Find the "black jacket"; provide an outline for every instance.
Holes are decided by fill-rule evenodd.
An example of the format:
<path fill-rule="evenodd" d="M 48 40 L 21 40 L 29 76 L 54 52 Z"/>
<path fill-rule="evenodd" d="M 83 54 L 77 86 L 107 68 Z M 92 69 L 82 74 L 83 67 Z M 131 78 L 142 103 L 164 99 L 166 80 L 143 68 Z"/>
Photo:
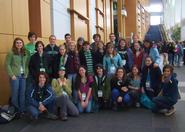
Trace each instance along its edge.
<path fill-rule="evenodd" d="M 38 73 L 40 72 L 40 68 L 42 68 L 41 65 L 41 61 L 43 64 L 43 68 L 45 68 L 45 72 L 50 75 L 51 73 L 51 69 L 52 67 L 50 61 L 51 63 L 50 58 L 46 53 L 43 53 L 42 60 L 41 59 L 41 58 L 38 52 L 36 52 L 33 56 L 32 54 L 29 64 L 29 73 L 33 79 L 35 79 L 37 74 Z"/>
<path fill-rule="evenodd" d="M 145 66 L 143 67 L 141 81 L 141 87 L 143 87 L 148 97 L 152 99 L 154 97 L 158 95 L 161 90 L 161 79 L 162 75 L 161 71 L 159 67 L 155 68 L 154 67 L 152 63 L 149 67 Z M 152 90 L 153 88 L 153 93 L 152 91 L 148 91 L 146 88 L 146 84 L 148 71 L 149 69 L 150 80 L 150 84 Z"/>

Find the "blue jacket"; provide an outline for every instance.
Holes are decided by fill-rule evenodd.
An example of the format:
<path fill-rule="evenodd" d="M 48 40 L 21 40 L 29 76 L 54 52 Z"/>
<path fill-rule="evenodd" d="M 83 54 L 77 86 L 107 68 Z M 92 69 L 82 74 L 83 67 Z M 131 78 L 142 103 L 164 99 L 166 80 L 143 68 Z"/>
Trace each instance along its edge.
<path fill-rule="evenodd" d="M 123 63 L 120 55 L 117 53 L 113 58 L 109 57 L 111 56 L 105 55 L 103 59 L 103 63 L 104 69 L 106 69 L 107 72 L 110 73 L 110 70 L 112 69 L 110 69 L 112 65 L 116 68 L 121 67 L 123 67 Z"/>
<path fill-rule="evenodd" d="M 162 90 L 162 95 L 166 97 L 175 104 L 177 101 L 179 97 L 178 86 L 178 81 L 173 75 L 170 80 L 171 81 L 164 83 L 166 82 L 162 82 L 161 86 Z"/>
<path fill-rule="evenodd" d="M 161 62 L 161 61 L 158 49 L 155 47 L 151 47 L 150 49 L 145 49 L 144 52 L 143 58 L 142 67 L 144 66 L 146 57 L 149 56 L 152 58 L 153 62 L 159 65 Z M 148 53 L 147 54 L 147 50 L 150 52 Z"/>
<path fill-rule="evenodd" d="M 47 85 L 41 88 L 37 85 L 33 84 L 29 87 L 29 90 L 27 94 L 28 94 L 27 96 L 28 100 L 28 104 L 36 107 L 39 107 L 39 102 L 43 102 L 42 103 L 44 106 L 50 104 L 54 99 L 54 94 L 52 90 L 52 87 L 49 85 Z"/>

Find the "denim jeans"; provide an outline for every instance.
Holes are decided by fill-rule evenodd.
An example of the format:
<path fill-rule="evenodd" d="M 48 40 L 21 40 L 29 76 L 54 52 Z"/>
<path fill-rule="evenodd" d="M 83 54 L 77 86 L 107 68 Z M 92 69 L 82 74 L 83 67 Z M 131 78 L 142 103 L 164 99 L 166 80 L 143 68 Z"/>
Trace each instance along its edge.
<path fill-rule="evenodd" d="M 112 101 L 118 103 L 117 100 L 117 99 L 120 95 L 122 98 L 122 103 L 128 105 L 129 107 L 132 103 L 132 100 L 130 95 L 128 93 L 122 94 L 121 94 L 119 90 L 115 88 L 113 88 L 112 93 Z"/>
<path fill-rule="evenodd" d="M 81 103 L 79 100 L 77 106 L 80 113 L 84 112 L 89 113 L 91 112 L 92 108 L 92 99 L 90 99 L 86 108 L 82 108 Z"/>
<path fill-rule="evenodd" d="M 76 73 L 74 74 L 69 74 L 67 75 L 69 80 L 71 81 L 72 89 L 72 99 L 75 105 L 76 103 L 77 105 L 78 100 L 78 96 L 77 91 L 75 87 L 75 82 L 77 73 L 76 75 Z"/>
<path fill-rule="evenodd" d="M 172 101 L 167 98 L 167 97 L 162 96 L 158 96 L 153 98 L 153 102 L 154 102 L 156 107 L 154 107 L 153 111 L 156 112 L 160 110 L 161 109 L 170 109 L 175 103 L 176 105 L 176 101 Z"/>
<path fill-rule="evenodd" d="M 168 60 L 170 65 L 174 65 L 174 54 L 169 53 L 168 56 Z"/>
<path fill-rule="evenodd" d="M 28 109 L 28 111 L 31 115 L 33 118 L 37 119 L 39 115 L 40 113 L 41 115 L 41 113 L 38 107 L 32 106 L 34 105 L 29 105 L 27 111 Z M 52 102 L 44 106 L 46 107 L 48 112 L 53 113 L 54 111 L 54 102 L 55 104 L 54 99 Z"/>
<path fill-rule="evenodd" d="M 16 80 L 14 80 L 10 79 L 11 87 L 11 102 L 18 110 L 18 112 L 24 112 L 25 110 L 25 98 L 26 82 L 26 78 L 25 78 L 21 76 L 16 76 Z"/>

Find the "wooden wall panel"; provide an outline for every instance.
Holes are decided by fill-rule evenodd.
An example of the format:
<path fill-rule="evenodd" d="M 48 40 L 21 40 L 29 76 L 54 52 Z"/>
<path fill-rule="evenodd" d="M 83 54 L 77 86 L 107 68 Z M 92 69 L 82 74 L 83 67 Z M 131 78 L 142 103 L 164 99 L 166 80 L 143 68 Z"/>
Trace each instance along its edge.
<path fill-rule="evenodd" d="M 101 12 L 104 12 L 104 7 L 103 9 L 104 5 L 104 0 L 97 0 L 97 7 L 100 11 L 101 9 Z"/>
<path fill-rule="evenodd" d="M 11 33 L 13 32 L 12 17 L 11 1 L 12 0 L 0 0 L 0 19 L 1 17 L 0 24 L 0 33 L 12 34 Z"/>
<path fill-rule="evenodd" d="M 106 0 L 106 11 L 105 9 L 106 13 L 106 42 L 110 41 L 109 40 L 109 35 L 112 31 L 112 27 L 111 23 L 112 19 L 111 18 L 112 14 L 111 13 L 111 1 L 110 0 Z"/>
<path fill-rule="evenodd" d="M 87 17 L 87 0 L 79 0 L 81 1 L 77 0 L 74 0 L 74 9 L 81 14 L 86 17 Z"/>
<path fill-rule="evenodd" d="M 14 34 L 21 35 L 26 35 L 27 37 L 27 33 L 29 32 L 29 20 L 28 5 L 28 0 L 12 0 L 13 14 L 13 24 Z"/>
<path fill-rule="evenodd" d="M 0 85 L 1 83 L 0 92 L 1 93 L 0 100 L 0 105 L 3 105 L 8 103 L 8 100 L 10 96 L 10 91 L 9 78 L 6 72 L 4 62 L 6 55 L 7 54 L 0 54 L 0 61 L 1 59 L 0 64 L 0 76 L 1 74 L 0 79 Z"/>
<path fill-rule="evenodd" d="M 136 23 L 136 0 L 126 0 L 125 3 L 125 4 L 127 11 L 127 16 L 125 20 L 126 35 L 126 39 L 128 37 L 130 37 L 130 33 L 132 32 L 135 33 L 137 32 Z"/>
<path fill-rule="evenodd" d="M 88 35 L 87 37 L 88 33 L 87 24 L 85 21 L 78 18 L 76 14 L 75 16 L 74 26 L 75 28 L 75 38 L 77 41 L 78 37 L 82 36 L 82 38 L 83 36 L 85 40 L 88 40 Z"/>
<path fill-rule="evenodd" d="M 0 54 L 5 53 L 6 53 L 11 49 L 13 42 L 13 35 L 8 35 L 0 34 Z M 0 61 L 2 61 L 1 59 Z"/>
<path fill-rule="evenodd" d="M 103 29 L 104 27 L 104 19 L 103 21 L 104 17 L 99 13 L 98 14 L 98 26 L 102 27 Z"/>
<path fill-rule="evenodd" d="M 41 23 L 42 29 L 41 27 L 42 33 L 42 37 L 44 37 L 48 38 L 51 34 L 51 12 L 50 3 L 46 2 L 48 1 L 42 0 L 41 1 Z"/>
<path fill-rule="evenodd" d="M 41 9 L 40 0 L 27 0 L 29 1 L 28 5 L 29 3 L 29 21 L 30 31 L 34 32 L 38 35 L 37 36 L 41 37 Z"/>

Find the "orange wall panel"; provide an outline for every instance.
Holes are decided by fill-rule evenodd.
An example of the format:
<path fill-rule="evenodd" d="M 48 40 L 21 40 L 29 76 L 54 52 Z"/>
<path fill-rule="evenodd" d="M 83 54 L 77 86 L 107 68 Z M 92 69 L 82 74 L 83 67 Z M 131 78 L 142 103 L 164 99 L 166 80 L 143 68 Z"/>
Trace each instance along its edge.
<path fill-rule="evenodd" d="M 10 91 L 9 78 L 6 72 L 4 63 L 6 55 L 7 54 L 1 54 L 0 52 L 0 61 L 1 59 L 0 64 L 0 76 L 1 74 L 0 79 L 0 85 L 1 83 L 0 92 L 1 93 L 0 100 L 0 105 L 3 105 L 8 103 L 8 100 L 10 96 Z"/>
<path fill-rule="evenodd" d="M 12 0 L 13 18 L 13 28 L 14 34 L 19 35 L 27 35 L 27 34 L 29 31 L 29 20 L 28 5 L 28 1 L 26 0 Z"/>
<path fill-rule="evenodd" d="M 13 42 L 13 35 L 10 35 L 0 34 L 0 53 L 6 53 L 11 49 Z M 0 61 L 2 61 L 1 59 Z"/>
<path fill-rule="evenodd" d="M 112 22 L 111 17 L 112 14 L 111 13 L 110 3 L 111 5 L 110 0 L 107 0 L 106 3 L 106 42 L 110 41 L 109 40 L 109 35 L 111 32 L 111 27 L 112 29 L 111 24 L 111 20 Z"/>
<path fill-rule="evenodd" d="M 50 3 L 46 2 L 48 1 L 42 0 L 41 1 L 41 23 L 42 29 L 41 27 L 42 33 L 42 37 L 44 37 L 48 38 L 51 34 L 51 12 Z"/>
<path fill-rule="evenodd" d="M 1 17 L 0 24 L 0 33 L 12 34 L 11 33 L 13 32 L 12 17 L 11 1 L 12 0 L 0 0 L 0 19 Z"/>
<path fill-rule="evenodd" d="M 98 7 L 97 8 L 103 12 L 104 12 L 103 8 L 104 4 L 103 5 L 103 0 L 97 0 L 97 3 Z"/>
<path fill-rule="evenodd" d="M 81 1 L 77 0 L 74 0 L 74 9 L 81 14 L 86 17 L 87 17 L 87 0 L 79 0 Z"/>
<path fill-rule="evenodd" d="M 74 23 L 75 31 L 75 40 L 79 39 L 77 38 L 81 36 L 84 37 L 85 40 L 89 39 L 88 38 L 88 37 L 87 34 L 88 36 L 87 31 L 88 31 L 87 28 L 87 23 L 83 20 L 81 20 L 81 19 L 76 16 L 78 15 L 75 15 Z"/>

